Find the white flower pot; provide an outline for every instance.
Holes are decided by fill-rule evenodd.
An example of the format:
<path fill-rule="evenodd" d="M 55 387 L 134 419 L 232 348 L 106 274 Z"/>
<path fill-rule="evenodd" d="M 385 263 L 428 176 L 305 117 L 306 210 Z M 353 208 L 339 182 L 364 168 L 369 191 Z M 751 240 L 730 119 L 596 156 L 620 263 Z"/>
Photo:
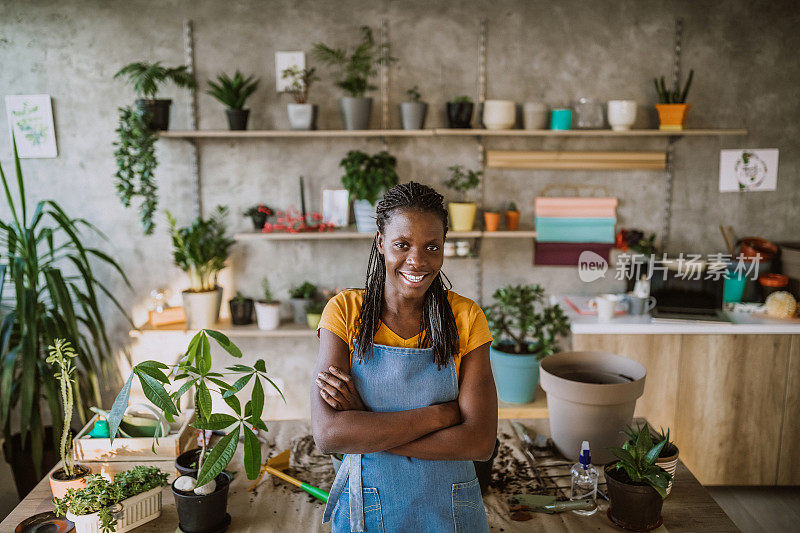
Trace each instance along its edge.
<path fill-rule="evenodd" d="M 293 104 L 291 103 L 287 105 L 287 109 L 291 130 L 316 130 L 317 106 L 313 104 Z"/>
<path fill-rule="evenodd" d="M 637 109 L 636 102 L 631 100 L 610 100 L 607 105 L 607 117 L 609 124 L 614 131 L 628 131 L 635 122 Z"/>
<path fill-rule="evenodd" d="M 215 290 L 200 292 L 182 291 L 182 296 L 185 314 L 186 314 L 187 328 L 191 330 L 200 329 L 209 329 L 215 327 L 219 314 L 222 298 L 222 289 L 218 286 Z"/>
<path fill-rule="evenodd" d="M 377 231 L 376 218 L 376 206 L 371 204 L 366 200 L 356 200 L 354 203 L 354 211 L 357 228 L 360 233 L 374 233 Z"/>
<path fill-rule="evenodd" d="M 120 508 L 113 513 L 117 521 L 115 533 L 121 533 L 129 531 L 159 517 L 162 509 L 162 486 L 150 490 L 119 502 L 115 507 Z M 76 533 L 101 533 L 98 513 L 77 516 L 68 511 L 66 515 L 67 519 L 74 523 Z"/>
<path fill-rule="evenodd" d="M 277 329 L 280 323 L 280 302 L 271 302 L 255 301 L 255 309 L 258 327 L 261 330 L 272 330 Z"/>
<path fill-rule="evenodd" d="M 513 128 L 516 122 L 516 107 L 514 101 L 506 100 L 486 100 L 483 105 L 483 123 L 488 130 L 496 130 L 509 129 Z"/>

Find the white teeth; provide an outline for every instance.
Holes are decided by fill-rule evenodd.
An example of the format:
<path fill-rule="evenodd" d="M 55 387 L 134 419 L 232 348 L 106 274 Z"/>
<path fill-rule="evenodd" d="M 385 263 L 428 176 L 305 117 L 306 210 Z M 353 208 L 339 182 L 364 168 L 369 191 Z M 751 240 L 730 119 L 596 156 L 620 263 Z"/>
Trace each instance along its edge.
<path fill-rule="evenodd" d="M 416 283 L 421 281 L 424 277 L 424 275 L 420 276 L 412 276 L 412 275 L 401 272 L 401 274 L 404 278 L 413 283 Z"/>

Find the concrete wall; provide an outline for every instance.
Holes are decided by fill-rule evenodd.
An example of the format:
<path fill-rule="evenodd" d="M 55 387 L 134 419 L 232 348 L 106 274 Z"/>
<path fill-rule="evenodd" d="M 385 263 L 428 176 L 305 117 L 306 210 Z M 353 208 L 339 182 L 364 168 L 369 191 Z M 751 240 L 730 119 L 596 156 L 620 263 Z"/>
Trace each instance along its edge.
<path fill-rule="evenodd" d="M 287 128 L 285 106 L 290 97 L 275 93 L 273 54 L 277 50 L 309 50 L 316 40 L 343 47 L 355 43 L 358 25 L 388 21 L 396 64 L 391 69 L 392 127 L 399 125 L 396 108 L 406 89 L 416 84 L 431 107 L 428 127 L 444 126 L 443 103 L 459 93 L 477 96 L 479 20 L 488 17 L 488 97 L 563 104 L 585 95 L 602 101 L 628 97 L 640 103 L 638 127 L 654 126 L 652 76 L 671 72 L 674 17 L 684 17 L 683 66 L 697 71 L 691 93 L 690 127 L 746 127 L 750 133 L 744 138 L 687 138 L 677 142 L 671 251 L 707 253 L 722 250 L 717 224 L 732 225 L 739 235 L 754 234 L 777 240 L 796 239 L 800 176 L 798 89 L 800 85 L 798 11 L 794 2 L 592 1 L 337 1 L 63 1 L 0 2 L 0 94 L 49 93 L 53 98 L 60 157 L 23 162 L 29 199 L 56 198 L 71 215 L 87 217 L 111 238 L 102 247 L 121 262 L 134 286 L 130 291 L 111 272 L 100 269 L 100 278 L 141 321 L 153 287 L 168 286 L 176 292 L 187 285 L 184 276 L 173 266 L 163 212 L 166 207 L 184 223 L 194 217 L 188 145 L 179 139 L 158 142 L 160 204 L 156 234 L 142 237 L 136 209 L 122 209 L 113 189 L 113 142 L 118 106 L 129 104 L 135 95 L 112 75 L 123 65 L 136 60 L 160 60 L 171 66 L 183 62 L 182 20 L 194 20 L 198 80 L 237 69 L 258 74 L 263 83 L 251 101 L 251 129 Z M 230 205 L 232 231 L 248 229 L 249 222 L 238 213 L 258 200 L 282 208 L 298 201 L 297 176 L 305 175 L 312 209 L 321 209 L 320 189 L 340 186 L 338 162 L 349 149 L 380 150 L 383 144 L 373 139 L 207 141 L 201 144 L 204 205 Z M 225 289 L 257 295 L 261 278 L 267 274 L 281 299 L 289 286 L 308 279 L 325 286 L 361 286 L 368 249 L 366 242 L 237 243 Z M 551 185 L 575 185 L 589 189 L 601 188 L 620 198 L 619 225 L 660 231 L 664 180 L 662 172 L 488 171 L 485 177 L 485 206 L 497 207 L 513 197 L 521 207 L 523 219 L 532 224 L 533 199 Z M 484 300 L 500 285 L 513 282 L 539 282 L 551 292 L 596 292 L 614 284 L 581 284 L 574 268 L 532 268 L 532 242 L 488 240 L 483 246 Z M 440 186 L 451 164 L 477 165 L 478 146 L 474 139 L 391 139 L 388 149 L 398 156 L 400 176 Z M 748 194 L 718 193 L 719 149 L 736 147 L 781 148 L 778 191 Z M 270 410 L 274 416 L 304 416 L 307 379 L 315 356 L 315 341 L 247 341 L 248 353 L 264 356 L 291 391 L 292 408 Z M 488 148 L 664 150 L 666 140 L 494 139 Z M 336 100 L 340 95 L 327 68 L 322 67 L 323 80 L 313 87 L 311 99 L 321 106 L 320 128 L 340 128 Z M 474 261 L 450 261 L 445 266 L 458 291 L 477 299 Z M 208 95 L 199 94 L 199 128 L 225 129 L 224 109 Z M 187 128 L 186 92 L 170 87 L 161 94 L 174 98 L 172 128 Z M 180 349 L 181 339 L 171 348 L 140 342 L 136 357 L 166 357 Z M 114 339 L 121 346 L 129 341 L 125 322 L 107 306 Z M 11 169 L 8 129 L 0 126 L 0 162 Z"/>

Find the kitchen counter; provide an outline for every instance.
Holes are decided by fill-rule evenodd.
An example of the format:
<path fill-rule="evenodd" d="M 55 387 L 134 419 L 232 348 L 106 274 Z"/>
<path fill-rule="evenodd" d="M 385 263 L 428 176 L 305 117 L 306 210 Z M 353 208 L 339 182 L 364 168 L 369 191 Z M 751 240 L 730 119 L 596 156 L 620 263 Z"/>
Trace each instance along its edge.
<path fill-rule="evenodd" d="M 330 524 L 321 524 L 323 504 L 301 491 L 283 482 L 278 482 L 266 477 L 253 493 L 247 490 L 251 482 L 245 479 L 240 447 L 229 469 L 239 472 L 231 486 L 227 510 L 233 518 L 228 532 L 281 532 L 285 531 L 330 532 Z M 654 531 L 692 531 L 717 532 L 738 531 L 734 524 L 684 465 L 679 463 L 672 494 L 665 500 L 662 514 L 665 526 Z M 601 501 L 599 512 L 589 517 L 582 517 L 569 512 L 553 515 L 533 513 L 528 521 L 511 521 L 505 495 L 493 486 L 484 497 L 491 530 L 509 532 L 550 531 L 554 532 L 619 531 L 606 516 L 607 502 Z M 333 470 L 329 460 L 314 448 L 310 439 L 310 423 L 306 421 L 269 422 L 268 444 L 262 446 L 264 458 L 290 447 L 293 453 L 292 466 L 297 477 L 328 490 L 333 478 Z M 0 531 L 11 531 L 22 520 L 34 514 L 52 509 L 50 489 L 46 476 L 36 487 L 0 524 Z M 502 472 L 512 472 L 508 465 L 520 467 L 512 473 L 519 480 L 531 480 L 532 475 L 520 452 L 508 421 L 500 421 L 499 434 L 506 456 L 495 464 L 495 479 L 502 478 Z M 138 530 L 156 533 L 174 533 L 177 525 L 177 515 L 171 490 L 168 485 L 163 491 L 163 509 L 160 517 L 146 524 Z M 520 420 L 535 433 L 548 433 L 549 425 L 546 419 Z M 93 463 L 93 469 L 115 472 L 133 467 L 133 463 Z M 151 464 L 172 471 L 172 462 L 147 462 L 138 464 Z M 568 469 L 566 479 L 556 478 L 561 485 L 569 484 Z"/>

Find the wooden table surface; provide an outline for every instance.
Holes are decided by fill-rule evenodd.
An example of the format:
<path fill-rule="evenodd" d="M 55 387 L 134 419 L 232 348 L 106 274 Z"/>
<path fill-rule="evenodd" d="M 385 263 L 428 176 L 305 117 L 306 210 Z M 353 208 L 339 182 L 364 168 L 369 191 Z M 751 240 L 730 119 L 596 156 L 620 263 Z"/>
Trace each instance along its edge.
<path fill-rule="evenodd" d="M 227 512 L 233 517 L 229 532 L 286 532 L 291 531 L 330 532 L 330 524 L 321 524 L 323 505 L 305 493 L 282 482 L 266 479 L 252 492 L 248 491 L 251 482 L 247 480 L 241 462 L 241 446 L 229 469 L 238 472 L 230 488 Z M 700 531 L 704 533 L 738 531 L 734 524 L 683 464 L 679 463 L 671 495 L 665 500 L 662 513 L 664 525 L 655 531 Z M 491 489 L 484 497 L 491 530 L 507 532 L 537 531 L 544 530 L 555 532 L 608 531 L 623 531 L 611 523 L 606 516 L 607 502 L 601 500 L 599 511 L 590 517 L 582 517 L 569 512 L 552 515 L 534 513 L 531 520 L 519 522 L 510 520 L 506 499 L 508 495 Z M 268 423 L 270 431 L 265 434 L 269 443 L 261 446 L 265 457 L 292 447 L 294 455 L 300 455 L 299 449 L 309 447 L 310 423 L 306 421 L 281 421 Z M 48 481 L 45 477 L 35 488 L 0 524 L 0 533 L 14 531 L 15 526 L 29 516 L 52 509 L 51 495 Z M 136 529 L 139 533 L 172 533 L 176 531 L 178 520 L 171 488 L 164 488 L 162 513 L 160 517 Z M 96 471 L 115 473 L 143 463 L 106 462 L 108 463 L 87 463 Z M 520 453 L 515 439 L 508 439 L 509 434 L 513 435 L 509 421 L 502 420 L 499 429 L 501 441 L 513 448 L 514 455 Z M 534 433 L 550 433 L 547 419 L 525 419 L 520 421 Z M 327 471 L 327 463 L 323 463 L 323 478 L 328 482 L 319 482 L 321 488 L 328 490 L 333 477 L 332 467 Z M 146 462 L 171 473 L 170 482 L 176 474 L 172 462 Z M 302 471 L 296 471 L 296 475 L 302 479 Z"/>

